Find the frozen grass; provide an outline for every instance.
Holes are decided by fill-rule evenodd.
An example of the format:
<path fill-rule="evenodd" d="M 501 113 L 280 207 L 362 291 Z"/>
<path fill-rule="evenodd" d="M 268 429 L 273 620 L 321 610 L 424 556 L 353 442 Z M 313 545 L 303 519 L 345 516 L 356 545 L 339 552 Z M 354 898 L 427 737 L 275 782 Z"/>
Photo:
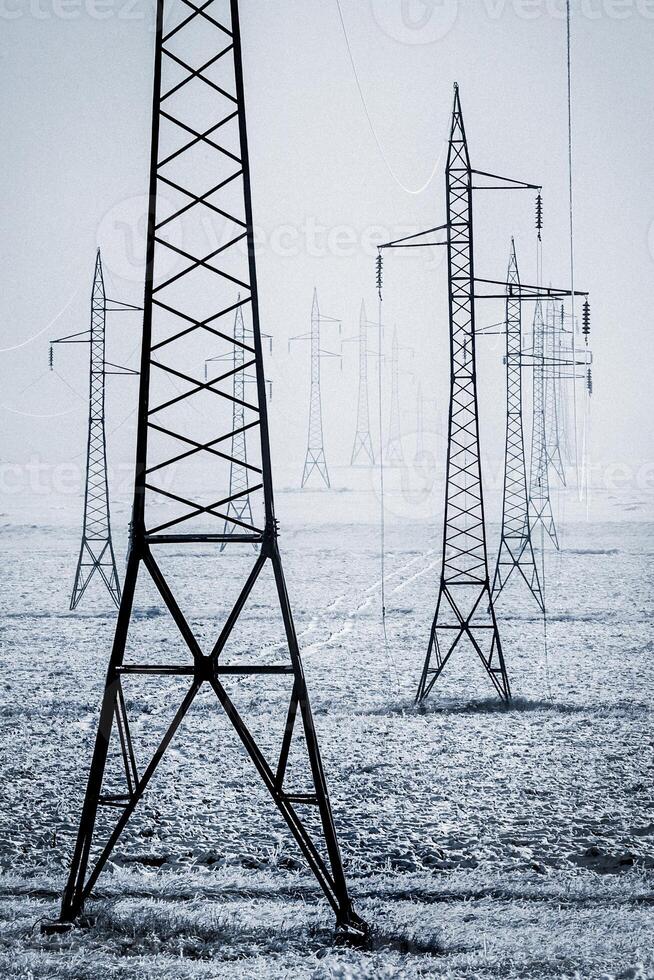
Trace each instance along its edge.
<path fill-rule="evenodd" d="M 65 613 L 70 542 L 54 530 L 4 528 L 4 543 L 21 561 L 7 562 L 6 595 L 11 597 L 3 625 L 4 697 L 0 705 L 0 766 L 4 776 L 0 834 L 0 977 L 40 980 L 203 980 L 209 978 L 579 977 L 630 980 L 654 976 L 654 810 L 652 741 L 651 527 L 634 523 L 569 531 L 563 556 L 549 555 L 549 659 L 543 657 L 541 625 L 520 593 L 509 595 L 499 614 L 516 699 L 508 711 L 492 699 L 472 655 L 461 652 L 423 710 L 412 703 L 434 603 L 437 546 L 418 526 L 389 531 L 389 652 L 379 632 L 376 533 L 364 527 L 292 532 L 285 541 L 286 566 L 347 870 L 356 906 L 374 928 L 367 948 L 346 948 L 335 938 L 331 916 L 211 697 L 199 698 L 89 903 L 90 927 L 59 936 L 41 936 L 38 921 L 55 913 L 75 830 L 114 615 L 97 592 L 79 616 Z M 227 565 L 242 576 L 244 559 L 225 555 L 220 566 L 208 557 L 201 576 L 178 555 L 170 557 L 191 619 L 208 642 L 223 614 L 213 607 L 215 582 Z M 128 692 L 141 763 L 179 700 L 182 685 L 149 682 Z M 243 681 L 231 691 L 270 756 L 279 742 L 281 691 Z M 140 600 L 136 642 L 166 659 L 177 654 L 172 631 L 147 592 Z M 256 596 L 239 643 L 278 651 L 281 631 L 272 629 L 271 597 L 265 590 Z"/>

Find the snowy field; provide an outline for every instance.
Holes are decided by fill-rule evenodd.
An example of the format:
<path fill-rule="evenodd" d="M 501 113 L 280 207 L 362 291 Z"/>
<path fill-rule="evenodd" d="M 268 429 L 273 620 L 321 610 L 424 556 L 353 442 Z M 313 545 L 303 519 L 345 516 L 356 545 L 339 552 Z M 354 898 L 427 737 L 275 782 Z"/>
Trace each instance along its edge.
<path fill-rule="evenodd" d="M 298 494 L 287 494 L 278 509 L 299 518 L 283 520 L 282 552 L 348 878 L 357 909 L 373 927 L 369 947 L 357 950 L 334 943 L 332 916 L 210 693 L 200 694 L 87 907 L 96 916 L 90 929 L 44 938 L 38 921 L 55 914 L 73 843 L 115 615 L 97 587 L 75 614 L 66 610 L 78 534 L 73 520 L 40 527 L 13 513 L 3 518 L 2 756 L 3 800 L 0 809 L 0 978 L 185 980 L 189 978 L 596 977 L 654 977 L 654 810 L 652 577 L 653 527 L 646 507 L 617 522 L 609 505 L 591 526 L 575 514 L 564 531 L 561 554 L 547 553 L 548 651 L 545 657 L 542 624 L 520 591 L 512 590 L 498 609 L 515 702 L 502 711 L 471 651 L 457 654 L 422 712 L 412 704 L 427 641 L 439 566 L 439 527 L 391 520 L 388 530 L 388 649 L 380 627 L 378 531 L 369 523 L 302 525 Z M 253 557 L 242 549 L 235 555 L 168 556 L 187 613 L 207 645 L 220 626 L 228 579 L 241 580 Z M 183 680 L 147 681 L 129 690 L 135 738 L 144 753 L 179 703 Z M 283 727 L 280 681 L 245 679 L 228 688 L 265 745 Z M 133 641 L 171 661 L 176 655 L 174 633 L 147 590 L 139 593 Z M 256 593 L 232 652 L 258 644 L 270 654 L 280 642 L 271 590 Z"/>

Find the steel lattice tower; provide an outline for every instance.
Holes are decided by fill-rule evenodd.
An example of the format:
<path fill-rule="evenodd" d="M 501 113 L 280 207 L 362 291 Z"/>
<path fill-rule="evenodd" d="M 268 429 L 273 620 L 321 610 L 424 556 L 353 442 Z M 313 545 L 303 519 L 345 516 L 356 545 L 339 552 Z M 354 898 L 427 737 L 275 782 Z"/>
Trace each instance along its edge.
<path fill-rule="evenodd" d="M 554 470 L 562 484 L 566 485 L 565 469 L 561 449 L 560 426 L 560 400 L 562 339 L 555 307 L 553 300 L 549 300 L 546 305 L 544 354 L 545 358 L 545 424 L 547 455 L 548 464 Z"/>
<path fill-rule="evenodd" d="M 480 659 L 500 697 L 507 702 L 510 698 L 510 690 L 490 587 L 485 531 L 485 521 L 479 439 L 475 337 L 473 230 L 473 175 L 468 150 L 458 90 L 456 85 L 446 171 L 448 279 L 450 342 L 450 397 L 442 572 L 428 650 L 417 694 L 419 702 L 427 697 L 447 662 L 462 640 L 467 640 Z"/>
<path fill-rule="evenodd" d="M 514 242 L 512 238 L 507 278 L 507 292 L 505 317 L 507 413 L 502 528 L 500 544 L 492 589 L 493 601 L 498 598 L 514 571 L 518 570 L 543 613 L 545 609 L 531 538 L 523 426 L 522 395 L 522 345 L 520 281 Z"/>
<path fill-rule="evenodd" d="M 399 397 L 399 348 L 396 327 L 393 331 L 391 354 L 391 387 L 389 433 L 385 457 L 388 466 L 403 466 L 404 458 L 402 443 L 400 406 Z"/>
<path fill-rule="evenodd" d="M 547 533 L 558 550 L 559 546 L 557 533 L 552 509 L 550 493 L 545 406 L 545 326 L 540 298 L 536 303 L 533 322 L 533 415 L 529 496 L 529 512 L 532 535 L 540 524 Z"/>
<path fill-rule="evenodd" d="M 91 300 L 90 329 L 50 341 L 51 357 L 51 369 L 53 364 L 52 349 L 54 345 L 89 343 L 89 410 L 82 538 L 70 604 L 71 611 L 77 608 L 96 572 L 104 583 L 114 603 L 119 606 L 121 592 L 112 539 L 110 515 L 105 424 L 105 402 L 106 378 L 108 374 L 128 375 L 136 373 L 106 361 L 106 318 L 108 312 L 122 312 L 138 310 L 134 306 L 109 299 L 106 295 L 100 248 L 96 252 Z"/>
<path fill-rule="evenodd" d="M 90 347 L 89 416 L 87 451 L 87 463 L 82 540 L 70 605 L 71 611 L 77 607 L 91 579 L 96 572 L 100 575 L 116 605 L 120 603 L 121 592 L 111 534 L 106 449 L 105 420 L 105 349 L 106 299 L 100 252 L 99 248 L 96 255 L 91 304 Z"/>
<path fill-rule="evenodd" d="M 291 338 L 289 344 L 295 340 L 310 339 L 310 353 L 311 375 L 308 435 L 307 448 L 301 485 L 303 489 L 315 470 L 326 486 L 330 488 L 330 482 L 325 453 L 322 414 L 321 375 L 321 359 L 326 356 L 340 356 L 321 349 L 321 322 L 334 322 L 341 324 L 337 319 L 321 315 L 318 302 L 317 291 L 314 287 L 310 333 Z"/>
<path fill-rule="evenodd" d="M 238 0 L 207 0 L 198 8 L 189 0 L 158 0 L 157 10 L 146 276 L 133 517 L 127 570 L 78 836 L 57 929 L 77 918 L 105 864 L 199 690 L 206 685 L 212 690 L 343 927 L 365 928 L 352 909 L 343 869 L 277 541 L 259 312 Z M 227 540 L 260 545 L 260 551 L 211 649 L 206 654 L 180 607 L 174 582 L 165 575 L 157 549 L 165 556 L 167 545 L 194 555 L 196 544 L 220 546 L 226 539 L 223 526 L 226 519 L 240 529 Z M 209 338 L 223 341 L 226 350 L 242 344 L 245 357 L 241 370 L 256 373 L 256 399 L 245 399 L 247 430 L 257 452 L 256 463 L 248 448 L 248 469 L 255 475 L 245 491 L 259 504 L 252 523 L 225 512 L 230 502 L 229 467 L 244 463 L 232 455 L 232 367 L 207 381 L 196 378 L 198 359 L 194 345 Z M 222 653 L 264 568 L 272 569 L 289 655 L 283 662 L 226 663 Z M 130 675 L 187 678 L 189 685 L 150 762 L 139 767 L 122 685 Z M 190 656 L 187 664 L 144 663 L 125 658 L 138 574 L 151 578 Z M 274 675 L 290 684 L 278 754 L 270 762 L 224 687 L 227 674 L 276 683 Z M 226 240 L 208 255 L 201 222 L 206 210 L 225 219 Z M 117 746 L 124 765 L 122 792 L 107 792 L 105 774 L 110 742 Z M 293 791 L 289 755 L 301 742 L 310 792 Z M 90 860 L 99 806 L 109 820 L 117 816 L 109 837 Z M 248 319 L 253 343 L 238 340 L 227 324 L 238 307 Z M 219 423 L 216 411 L 187 411 L 207 404 L 225 407 L 224 426 Z M 174 397 L 164 383 L 171 378 L 185 385 Z M 309 831 L 305 813 L 315 814 L 318 830 Z M 212 466 L 208 491 L 200 476 Z M 169 266 L 170 253 L 181 261 L 176 271 Z M 155 503 L 167 503 L 166 515 Z"/>
<path fill-rule="evenodd" d="M 374 465 L 375 461 L 372 439 L 370 429 L 370 417 L 368 383 L 368 328 L 369 324 L 366 316 L 365 303 L 361 301 L 358 344 L 359 366 L 359 375 L 356 431 L 351 458 L 351 465 L 357 465 L 363 456 L 363 465 Z"/>

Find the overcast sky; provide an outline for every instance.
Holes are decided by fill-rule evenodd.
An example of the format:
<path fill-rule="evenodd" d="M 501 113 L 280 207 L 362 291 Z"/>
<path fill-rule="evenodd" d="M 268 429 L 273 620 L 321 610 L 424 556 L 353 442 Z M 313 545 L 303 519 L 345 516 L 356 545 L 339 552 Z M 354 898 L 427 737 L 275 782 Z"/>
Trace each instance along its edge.
<path fill-rule="evenodd" d="M 355 335 L 362 298 L 376 317 L 373 241 L 442 223 L 444 216 L 443 146 L 451 115 L 453 81 L 459 82 L 473 167 L 544 184 L 544 277 L 558 285 L 568 285 L 566 76 L 564 4 L 550 0 L 441 0 L 341 0 L 343 16 L 370 115 L 393 178 L 368 126 L 348 55 L 336 0 L 243 0 L 241 7 L 256 222 L 262 242 L 259 264 L 263 326 L 276 339 L 268 371 L 273 380 L 273 462 L 282 484 L 293 484 L 301 476 L 308 409 L 308 348 L 297 344 L 288 354 L 287 338 L 308 331 L 314 285 L 324 313 L 343 319 L 343 337 Z M 1 348 L 25 345 L 0 355 L 3 464 L 36 458 L 54 464 L 81 456 L 85 440 L 87 351 L 82 348 L 57 349 L 57 375 L 47 371 L 47 339 L 88 327 L 89 294 L 96 244 L 103 250 L 110 293 L 132 303 L 141 303 L 153 52 L 153 9 L 141 0 L 2 0 L 2 162 L 5 191 L 2 241 Z M 653 88 L 654 2 L 589 0 L 573 3 L 573 116 L 577 285 L 592 292 L 595 393 L 592 402 L 592 456 L 602 464 L 651 461 L 652 312 L 654 300 Z M 405 432 L 414 431 L 416 381 L 432 399 L 425 423 L 436 432 L 447 406 L 446 286 L 444 257 L 420 250 L 386 255 L 384 320 L 397 326 L 402 353 L 401 399 Z M 535 281 L 533 194 L 479 194 L 475 202 L 477 275 L 504 278 L 511 235 L 515 235 L 522 280 Z M 342 373 L 336 361 L 324 362 L 324 409 L 328 458 L 342 486 L 354 436 L 357 368 L 356 345 L 347 344 Z M 503 377 L 500 346 L 491 339 L 479 340 L 484 451 L 491 463 L 503 454 Z M 132 467 L 135 382 L 110 378 L 108 411 L 112 465 Z M 137 315 L 109 323 L 108 359 L 136 364 L 140 325 Z M 340 352 L 336 327 L 326 328 L 322 346 Z M 478 322 L 493 322 L 502 308 L 479 307 Z"/>

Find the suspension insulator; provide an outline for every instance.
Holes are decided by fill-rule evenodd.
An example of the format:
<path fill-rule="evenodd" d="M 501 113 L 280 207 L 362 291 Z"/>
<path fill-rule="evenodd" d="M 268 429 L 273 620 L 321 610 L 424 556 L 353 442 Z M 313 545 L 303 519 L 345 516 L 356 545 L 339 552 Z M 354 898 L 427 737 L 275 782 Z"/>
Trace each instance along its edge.
<path fill-rule="evenodd" d="M 590 333 L 590 305 L 587 298 L 583 305 L 582 322 L 582 333 L 585 339 L 587 344 Z"/>
<path fill-rule="evenodd" d="M 50 371 L 51 370 L 52 372 L 53 368 L 54 358 L 53 346 L 52 343 L 49 347 L 49 359 L 48 357 Z"/>
<path fill-rule="evenodd" d="M 382 254 L 379 249 L 376 261 L 376 279 L 377 289 L 380 301 L 382 297 L 383 275 L 383 263 Z"/>
<path fill-rule="evenodd" d="M 536 229 L 538 233 L 538 238 L 540 241 L 543 224 L 543 216 L 542 197 L 540 193 L 536 197 L 535 214 Z"/>
<path fill-rule="evenodd" d="M 592 368 L 587 368 L 586 384 L 589 396 L 593 394 L 593 387 Z"/>

